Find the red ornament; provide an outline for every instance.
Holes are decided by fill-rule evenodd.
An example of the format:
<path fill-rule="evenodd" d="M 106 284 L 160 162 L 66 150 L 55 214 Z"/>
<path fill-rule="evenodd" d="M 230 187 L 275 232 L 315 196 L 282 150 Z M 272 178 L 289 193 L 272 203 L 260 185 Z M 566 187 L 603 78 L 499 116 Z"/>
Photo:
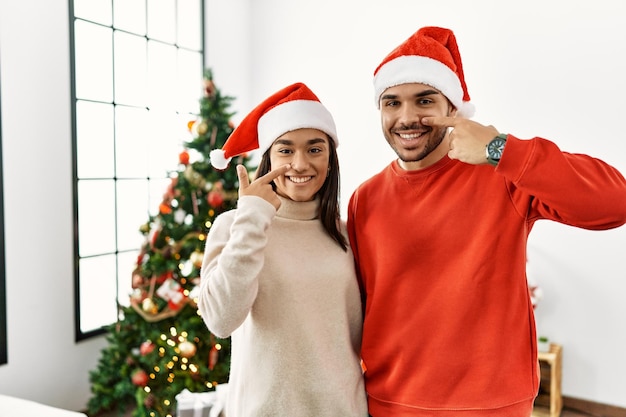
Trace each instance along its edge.
<path fill-rule="evenodd" d="M 145 340 L 140 346 L 140 353 L 143 357 L 154 351 L 154 350 L 156 346 L 152 341 L 148 340 Z"/>
<path fill-rule="evenodd" d="M 148 376 L 146 372 L 142 369 L 136 369 L 131 375 L 131 380 L 134 385 L 141 386 L 146 386 L 148 382 Z"/>
<path fill-rule="evenodd" d="M 223 204 L 224 200 L 224 196 L 222 192 L 220 191 L 212 190 L 214 191 L 209 192 L 207 196 L 207 202 L 212 206 L 210 207 L 216 208 L 220 207 Z"/>
<path fill-rule="evenodd" d="M 159 209 L 160 213 L 163 214 L 171 214 L 172 212 L 172 208 L 168 203 L 164 202 L 160 204 Z"/>
<path fill-rule="evenodd" d="M 208 366 L 210 370 L 213 370 L 218 360 L 219 352 L 215 345 L 213 345 L 209 353 Z"/>
<path fill-rule="evenodd" d="M 190 158 L 189 153 L 186 151 L 182 151 L 179 155 L 179 162 L 184 165 L 188 165 Z"/>

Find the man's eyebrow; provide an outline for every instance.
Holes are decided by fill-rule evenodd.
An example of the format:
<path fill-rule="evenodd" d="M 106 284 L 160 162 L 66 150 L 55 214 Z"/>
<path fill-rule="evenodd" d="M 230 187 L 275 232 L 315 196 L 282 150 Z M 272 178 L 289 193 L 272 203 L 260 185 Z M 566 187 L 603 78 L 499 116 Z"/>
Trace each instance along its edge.
<path fill-rule="evenodd" d="M 422 91 L 419 93 L 415 94 L 415 97 L 423 97 L 431 95 L 438 95 L 442 94 L 438 91 L 433 89 L 429 89 Z M 382 96 L 381 95 L 381 100 L 397 99 L 399 95 L 393 94 L 386 94 Z"/>
<path fill-rule="evenodd" d="M 431 90 L 425 90 L 415 95 L 417 97 L 422 97 L 430 95 L 438 95 L 442 94 L 438 91 L 433 89 Z"/>

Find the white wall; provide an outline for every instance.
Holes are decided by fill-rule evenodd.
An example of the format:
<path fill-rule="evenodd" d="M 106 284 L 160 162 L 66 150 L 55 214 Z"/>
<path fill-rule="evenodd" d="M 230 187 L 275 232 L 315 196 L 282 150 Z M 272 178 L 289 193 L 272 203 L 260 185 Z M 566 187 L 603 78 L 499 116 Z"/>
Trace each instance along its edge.
<path fill-rule="evenodd" d="M 566 151 L 588 153 L 610 162 L 626 173 L 626 143 L 621 123 L 626 105 L 626 62 L 622 57 L 626 40 L 626 4 L 620 0 L 584 1 L 569 0 L 506 2 L 495 0 L 451 0 L 443 2 L 419 0 L 376 1 L 372 0 L 318 0 L 314 2 L 287 0 L 208 0 L 208 64 L 215 69 L 216 83 L 224 92 L 242 99 L 235 102 L 239 120 L 257 103 L 282 86 L 295 81 L 305 81 L 335 115 L 341 142 L 339 149 L 342 166 L 342 206 L 345 210 L 350 194 L 359 183 L 382 168 L 394 157 L 382 136 L 371 85 L 373 71 L 385 55 L 422 25 L 448 26 L 456 32 L 464 63 L 469 92 L 478 110 L 474 119 L 523 138 L 542 136 L 553 140 Z M 538 330 L 564 346 L 563 393 L 568 396 L 626 407 L 626 268 L 623 262 L 626 251 L 626 226 L 612 231 L 592 232 L 542 222 L 535 227 L 529 245 L 529 271 L 546 293 L 537 310 Z"/>
<path fill-rule="evenodd" d="M 84 410 L 89 394 L 88 370 L 94 369 L 104 342 L 102 337 L 76 344 L 74 338 L 72 188 L 71 138 L 68 0 L 0 0 L 0 78 L 2 94 L 2 134 L 4 177 L 7 317 L 8 321 L 8 364 L 0 366 L 0 393 L 30 399 L 54 406 L 74 410 Z"/>
<path fill-rule="evenodd" d="M 207 0 L 207 60 L 215 71 L 216 82 L 225 94 L 235 96 L 236 122 L 262 98 L 296 79 L 307 82 L 336 116 L 342 142 L 339 149 L 342 166 L 344 207 L 353 188 L 394 158 L 382 138 L 371 90 L 371 73 L 384 55 L 421 25 L 434 24 L 455 28 L 464 58 L 469 89 L 478 110 L 475 119 L 526 138 L 537 134 L 553 139 L 566 150 L 593 153 L 626 171 L 626 148 L 620 124 L 624 107 L 626 65 L 621 59 L 626 33 L 622 26 L 626 11 L 620 0 L 589 2 L 558 0 L 550 2 L 524 1 L 518 10 L 508 2 L 450 0 L 444 3 L 416 0 L 373 1 Z M 88 372 L 95 367 L 105 342 L 102 337 L 75 344 L 74 340 L 69 50 L 67 0 L 0 0 L 0 80 L 2 84 L 2 110 L 9 364 L 0 366 L 0 392 L 74 410 L 83 410 L 89 396 Z M 626 245 L 626 228 L 603 232 L 588 232 L 551 224 L 538 224 L 530 244 L 531 270 L 546 293 L 537 310 L 540 330 L 564 345 L 564 395 L 626 407 L 626 342 L 625 321 L 626 267 L 621 263 Z"/>

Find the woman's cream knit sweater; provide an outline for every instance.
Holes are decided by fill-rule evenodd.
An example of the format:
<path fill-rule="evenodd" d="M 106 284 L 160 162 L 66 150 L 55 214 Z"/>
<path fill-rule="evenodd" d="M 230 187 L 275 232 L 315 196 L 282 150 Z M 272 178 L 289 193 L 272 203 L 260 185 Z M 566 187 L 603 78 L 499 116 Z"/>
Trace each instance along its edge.
<path fill-rule="evenodd" d="M 227 417 L 367 417 L 367 409 L 359 356 L 362 321 L 361 305 L 352 252 L 345 252 L 327 234 L 318 218 L 319 201 L 301 203 L 281 198 L 282 205 L 277 212 L 272 205 L 257 196 L 244 196 L 239 199 L 238 207 L 217 217 L 208 235 L 201 275 L 201 294 L 199 298 L 199 310 L 210 331 L 219 337 L 232 336 L 231 345 L 232 350 Z"/>

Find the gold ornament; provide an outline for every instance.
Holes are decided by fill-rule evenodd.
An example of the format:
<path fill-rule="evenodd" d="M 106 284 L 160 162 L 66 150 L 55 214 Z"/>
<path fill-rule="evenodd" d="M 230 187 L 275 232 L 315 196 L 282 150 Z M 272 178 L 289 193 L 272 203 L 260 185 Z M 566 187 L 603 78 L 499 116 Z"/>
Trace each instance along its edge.
<path fill-rule="evenodd" d="M 207 123 L 203 121 L 204 122 L 200 122 L 197 127 L 197 131 L 198 135 L 202 136 L 206 134 L 208 130 L 208 125 Z"/>
<path fill-rule="evenodd" d="M 194 266 L 199 267 L 202 265 L 204 254 L 201 252 L 196 250 L 190 254 L 189 260 L 192 262 Z"/>
<path fill-rule="evenodd" d="M 144 312 L 151 314 L 155 314 L 159 311 L 157 306 L 151 298 L 145 298 L 142 303 L 142 308 Z"/>
<path fill-rule="evenodd" d="M 195 344 L 186 340 L 181 342 L 178 346 L 181 356 L 185 357 L 186 358 L 190 358 L 194 356 L 197 350 L 197 348 Z"/>

